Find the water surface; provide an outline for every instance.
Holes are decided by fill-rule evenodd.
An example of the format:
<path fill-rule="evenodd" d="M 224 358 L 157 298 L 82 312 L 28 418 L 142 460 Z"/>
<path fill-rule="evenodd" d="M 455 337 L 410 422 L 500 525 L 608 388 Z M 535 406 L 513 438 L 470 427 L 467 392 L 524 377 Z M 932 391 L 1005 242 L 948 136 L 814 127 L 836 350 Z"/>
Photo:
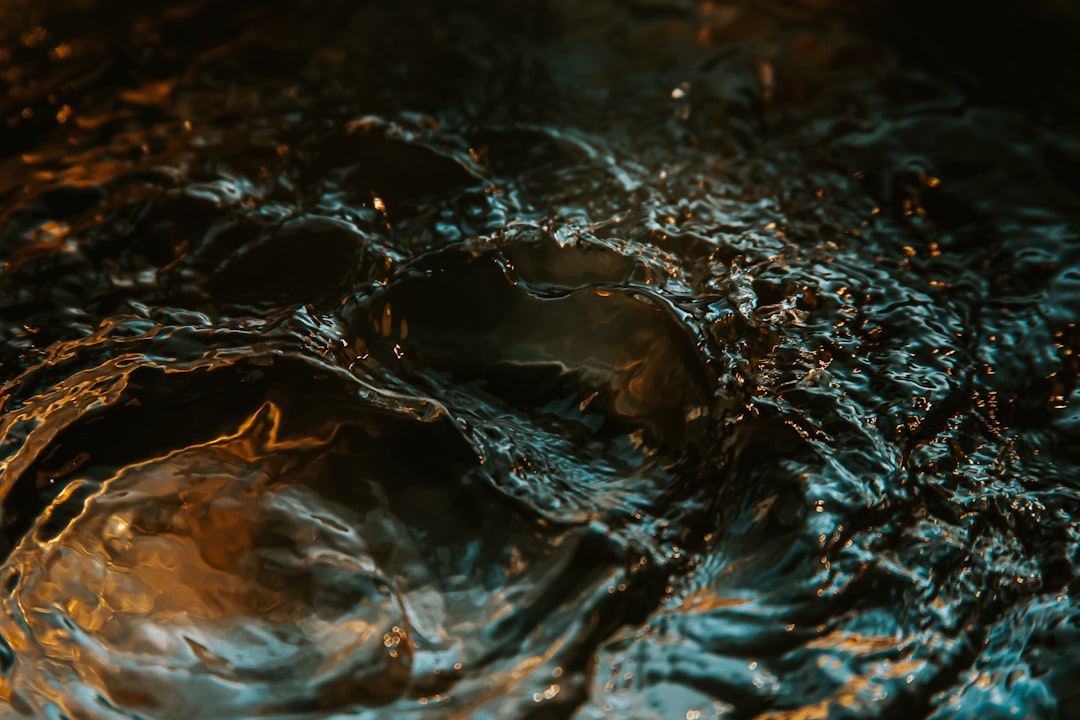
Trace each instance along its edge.
<path fill-rule="evenodd" d="M 577 718 L 1069 718 L 1080 709 L 1078 604 L 1080 261 L 1080 19 L 1068 3 L 1047 1 L 959 20 L 924 2 L 614 0 L 432 3 L 13 0 L 0 6 L 0 542 L 0 706 L 5 716 L 64 718 L 418 717 Z"/>

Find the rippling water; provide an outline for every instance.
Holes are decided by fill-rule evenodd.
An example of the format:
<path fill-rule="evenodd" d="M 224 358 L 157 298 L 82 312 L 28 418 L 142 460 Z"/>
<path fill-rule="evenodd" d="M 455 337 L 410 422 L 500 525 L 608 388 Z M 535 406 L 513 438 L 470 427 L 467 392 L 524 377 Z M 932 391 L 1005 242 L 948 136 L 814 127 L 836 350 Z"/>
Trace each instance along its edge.
<path fill-rule="evenodd" d="M 10 0 L 0 5 L 0 518 L 4 612 L 0 618 L 0 709 L 4 716 L 56 718 L 426 717 L 723 718 L 1068 718 L 1080 711 L 1080 453 L 1080 328 L 1080 12 L 1049 0 L 961 21 L 924 2 L 614 0 L 432 3 Z"/>

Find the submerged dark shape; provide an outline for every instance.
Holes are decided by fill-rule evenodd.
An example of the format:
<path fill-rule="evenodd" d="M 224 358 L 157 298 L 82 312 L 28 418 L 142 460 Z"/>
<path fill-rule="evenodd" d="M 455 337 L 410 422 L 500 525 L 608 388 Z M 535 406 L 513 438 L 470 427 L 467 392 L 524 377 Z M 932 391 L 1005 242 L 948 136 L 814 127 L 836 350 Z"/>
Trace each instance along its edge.
<path fill-rule="evenodd" d="M 173 0 L 158 5 L 94 0 L 16 0 L 0 5 L 0 404 L 0 714 L 8 717 L 571 718 L 1072 718 L 1076 713 L 1080 397 L 1080 257 L 1078 15 L 1065 2 L 1043 0 L 957 22 L 923 3 L 638 0 L 417 3 Z"/>

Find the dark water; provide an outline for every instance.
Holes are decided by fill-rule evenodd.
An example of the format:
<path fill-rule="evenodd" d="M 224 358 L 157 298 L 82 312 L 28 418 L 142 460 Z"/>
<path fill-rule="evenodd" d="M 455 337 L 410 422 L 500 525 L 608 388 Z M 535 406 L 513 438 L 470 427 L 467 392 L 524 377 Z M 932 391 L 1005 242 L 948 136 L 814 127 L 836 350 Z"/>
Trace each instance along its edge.
<path fill-rule="evenodd" d="M 952 18 L 930 2 L 600 0 L 442 3 L 9 0 L 0 5 L 0 389 L 1 715 L 44 718 L 441 717 L 542 718 L 1070 718 L 1080 712 L 1080 390 L 1080 15 L 1069 3 L 1039 2 Z"/>

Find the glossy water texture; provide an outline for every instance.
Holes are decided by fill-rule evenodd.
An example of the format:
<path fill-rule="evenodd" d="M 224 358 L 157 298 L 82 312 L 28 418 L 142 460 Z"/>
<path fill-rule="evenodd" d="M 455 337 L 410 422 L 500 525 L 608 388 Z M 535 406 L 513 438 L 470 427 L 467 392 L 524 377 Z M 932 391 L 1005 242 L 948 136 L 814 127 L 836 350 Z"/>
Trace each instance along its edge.
<path fill-rule="evenodd" d="M 439 3 L 67 0 L 8 0 L 0 5 L 0 602 L 0 716 L 58 718 L 772 718 L 1072 718 L 1080 711 L 1080 389 L 1080 56 L 1080 14 L 1062 1 L 985 10 L 978 29 L 926 2 L 603 0 Z"/>

